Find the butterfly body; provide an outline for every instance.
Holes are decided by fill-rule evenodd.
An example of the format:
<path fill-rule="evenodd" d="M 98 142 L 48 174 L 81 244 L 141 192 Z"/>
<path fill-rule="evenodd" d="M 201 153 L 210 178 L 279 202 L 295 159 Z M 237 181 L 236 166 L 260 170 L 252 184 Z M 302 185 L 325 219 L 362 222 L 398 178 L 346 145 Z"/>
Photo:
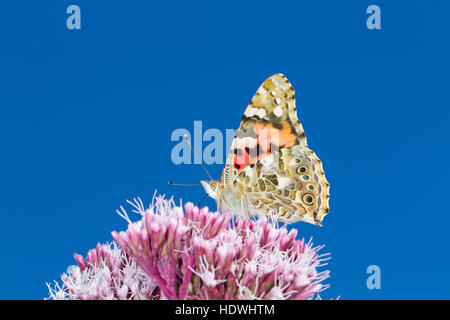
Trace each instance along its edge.
<path fill-rule="evenodd" d="M 288 80 L 282 74 L 275 74 L 264 82 L 259 88 L 245 111 L 230 150 L 220 181 L 201 181 L 208 195 L 216 200 L 219 210 L 231 210 L 236 215 L 258 216 L 265 215 L 283 222 L 305 221 L 320 226 L 324 216 L 328 213 L 329 185 L 325 177 L 321 162 L 312 150 L 308 148 L 305 134 L 296 112 L 294 91 Z"/>

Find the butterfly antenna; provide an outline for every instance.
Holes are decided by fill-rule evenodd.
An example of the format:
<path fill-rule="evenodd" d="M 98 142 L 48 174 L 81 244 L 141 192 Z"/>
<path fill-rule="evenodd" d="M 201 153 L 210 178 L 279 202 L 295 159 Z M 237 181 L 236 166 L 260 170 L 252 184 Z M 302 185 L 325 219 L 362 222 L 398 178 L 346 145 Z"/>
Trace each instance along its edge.
<path fill-rule="evenodd" d="M 206 168 L 201 160 L 202 159 L 198 157 L 197 154 L 193 148 L 190 142 L 190 140 L 187 134 L 185 134 L 184 137 L 193 153 L 195 158 L 200 159 L 200 163 L 203 168 L 208 176 L 209 176 L 210 180 L 214 180 Z"/>
<path fill-rule="evenodd" d="M 200 183 L 192 184 L 180 184 L 169 181 L 168 184 L 168 185 L 179 186 L 197 186 L 201 185 Z"/>

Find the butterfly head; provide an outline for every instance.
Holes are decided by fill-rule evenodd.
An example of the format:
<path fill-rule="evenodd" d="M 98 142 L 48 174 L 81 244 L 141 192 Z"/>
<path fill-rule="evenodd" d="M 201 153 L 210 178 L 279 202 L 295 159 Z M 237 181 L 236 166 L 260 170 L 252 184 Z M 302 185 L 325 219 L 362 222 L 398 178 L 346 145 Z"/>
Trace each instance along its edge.
<path fill-rule="evenodd" d="M 219 196 L 219 182 L 217 181 L 212 180 L 210 181 L 201 181 L 201 183 L 205 190 L 208 195 L 212 198 L 217 200 Z"/>

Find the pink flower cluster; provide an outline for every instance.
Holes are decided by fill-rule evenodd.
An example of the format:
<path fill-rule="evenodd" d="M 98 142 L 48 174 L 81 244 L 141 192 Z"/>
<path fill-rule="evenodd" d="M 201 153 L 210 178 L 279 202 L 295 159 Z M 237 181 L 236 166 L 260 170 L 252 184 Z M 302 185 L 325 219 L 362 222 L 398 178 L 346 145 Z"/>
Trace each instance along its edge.
<path fill-rule="evenodd" d="M 74 256 L 78 266 L 72 266 L 68 272 L 61 275 L 62 283 L 62 287 L 56 282 L 54 288 L 47 284 L 50 294 L 50 299 L 59 300 L 112 300 L 116 299 L 123 300 L 133 299 L 138 300 L 145 300 L 158 299 L 160 295 L 159 290 L 154 281 L 123 251 L 118 247 L 115 242 L 110 245 L 104 245 L 98 244 L 97 247 L 89 251 L 86 260 L 81 255 L 75 254 Z"/>
<path fill-rule="evenodd" d="M 111 233 L 119 247 L 100 245 L 89 251 L 86 262 L 80 255 L 74 255 L 78 265 L 74 272 L 62 275 L 63 287 L 56 286 L 50 289 L 50 298 L 57 299 L 242 299 L 311 299 L 317 297 L 319 292 L 327 288 L 320 283 L 328 277 L 329 272 L 317 270 L 328 257 L 318 254 L 319 247 L 313 247 L 311 243 L 296 239 L 297 233 L 293 228 L 289 233 L 285 227 L 280 227 L 264 218 L 249 220 L 243 217 L 234 218 L 231 213 L 209 212 L 207 207 L 200 209 L 188 202 L 183 208 L 174 204 L 173 200 L 166 200 L 162 197 L 156 197 L 149 208 L 145 210 L 140 198 L 131 203 L 134 207 L 133 211 L 142 215 L 142 220 L 132 223 L 125 211 L 118 212 L 130 223 L 126 231 Z"/>

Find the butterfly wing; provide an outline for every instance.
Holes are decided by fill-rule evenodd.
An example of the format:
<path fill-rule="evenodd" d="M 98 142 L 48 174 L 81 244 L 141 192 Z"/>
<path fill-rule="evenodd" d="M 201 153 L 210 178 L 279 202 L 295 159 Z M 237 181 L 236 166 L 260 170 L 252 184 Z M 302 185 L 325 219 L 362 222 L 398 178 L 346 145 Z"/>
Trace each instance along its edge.
<path fill-rule="evenodd" d="M 224 190 L 240 190 L 248 213 L 255 215 L 267 215 L 286 222 L 304 221 L 315 224 L 320 225 L 324 217 L 328 212 L 329 185 L 324 174 L 321 162 L 312 150 L 308 148 L 304 131 L 297 117 L 295 102 L 295 93 L 289 81 L 282 74 L 276 74 L 266 80 L 260 87 L 253 97 L 244 114 L 232 143 L 222 175 L 222 182 Z"/>

